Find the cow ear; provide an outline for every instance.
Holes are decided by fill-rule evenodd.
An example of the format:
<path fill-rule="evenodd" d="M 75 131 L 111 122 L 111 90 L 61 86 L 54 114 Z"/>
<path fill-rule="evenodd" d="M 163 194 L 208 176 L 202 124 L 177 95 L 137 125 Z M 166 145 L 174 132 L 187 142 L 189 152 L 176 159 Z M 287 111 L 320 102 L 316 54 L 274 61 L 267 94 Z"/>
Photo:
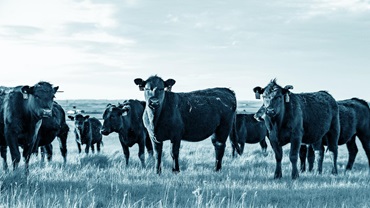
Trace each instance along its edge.
<path fill-rule="evenodd" d="M 32 94 L 33 92 L 34 87 L 30 87 L 27 85 L 26 85 L 21 88 L 21 92 L 24 94 Z"/>
<path fill-rule="evenodd" d="M 91 116 L 87 115 L 85 117 L 84 115 L 84 120 L 90 119 L 88 118 Z"/>
<path fill-rule="evenodd" d="M 166 90 L 170 92 L 172 88 L 172 86 L 177 82 L 173 79 L 169 79 L 164 82 L 165 84 L 165 86 Z"/>
<path fill-rule="evenodd" d="M 254 93 L 255 91 L 255 97 L 256 99 L 260 99 L 260 95 L 263 94 L 264 90 L 264 89 L 258 86 L 254 88 L 253 89 Z"/>
<path fill-rule="evenodd" d="M 73 121 L 74 121 L 74 116 L 69 115 L 68 118 Z"/>
<path fill-rule="evenodd" d="M 109 107 L 113 105 L 110 103 L 109 102 L 106 106 L 107 109 Z"/>
<path fill-rule="evenodd" d="M 55 94 L 58 90 L 60 88 L 58 87 L 60 86 L 57 86 L 53 88 Z"/>
<path fill-rule="evenodd" d="M 140 91 L 144 91 L 144 89 L 146 82 L 140 78 L 137 78 L 134 80 L 135 84 L 139 86 Z"/>
<path fill-rule="evenodd" d="M 288 90 L 293 89 L 293 86 L 291 85 L 287 85 L 283 88 L 282 93 L 283 93 L 285 98 L 285 102 L 290 102 L 290 96 L 289 96 L 291 92 Z"/>

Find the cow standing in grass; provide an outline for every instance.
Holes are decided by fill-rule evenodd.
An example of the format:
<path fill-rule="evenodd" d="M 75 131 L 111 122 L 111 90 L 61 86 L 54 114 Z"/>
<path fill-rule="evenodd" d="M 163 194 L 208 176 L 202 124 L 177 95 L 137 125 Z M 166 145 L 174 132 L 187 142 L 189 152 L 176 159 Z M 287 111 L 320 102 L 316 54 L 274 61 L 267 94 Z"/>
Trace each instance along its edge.
<path fill-rule="evenodd" d="M 102 143 L 102 135 L 100 131 L 101 131 L 102 125 L 100 121 L 97 118 L 86 115 L 84 116 L 80 114 L 75 115 L 77 116 L 69 116 L 67 117 L 74 121 L 75 126 L 75 130 L 74 131 L 77 145 L 79 153 L 81 153 L 81 145 L 86 145 L 85 149 L 85 153 L 88 154 L 89 152 L 90 147 L 93 154 L 95 150 L 94 145 L 96 143 L 97 151 L 100 152 L 100 147 Z"/>
<path fill-rule="evenodd" d="M 346 170 L 351 170 L 353 166 L 358 150 L 356 143 L 356 135 L 361 142 L 367 156 L 368 160 L 369 168 L 370 173 L 370 110 L 369 106 L 367 102 L 361 99 L 355 98 L 345 100 L 338 101 L 340 122 L 340 134 L 338 142 L 338 145 L 346 144 L 349 154 Z M 310 145 L 308 150 L 306 145 L 302 145 L 300 153 L 301 165 L 301 171 L 305 171 L 306 167 L 305 161 L 307 155 L 309 166 L 309 171 L 312 171 L 313 167 L 313 163 L 315 156 L 313 153 L 313 149 Z M 326 144 L 324 139 L 325 146 Z"/>
<path fill-rule="evenodd" d="M 42 118 L 42 123 L 38 134 L 39 138 L 39 142 L 38 146 L 42 149 L 41 150 L 42 161 L 44 161 L 45 154 L 47 154 L 47 158 L 50 162 L 52 158 L 52 146 L 51 144 L 56 137 L 58 137 L 61 153 L 64 159 L 64 163 L 66 163 L 66 157 L 67 151 L 66 142 L 68 134 L 69 128 L 67 124 L 66 125 L 65 115 L 64 111 L 60 105 L 54 101 L 52 111 L 52 116 L 50 117 Z M 8 152 L 5 145 L 1 147 L 1 156 L 4 162 L 3 166 L 4 170 L 8 170 L 6 153 Z M 23 147 L 26 140 L 26 138 L 18 138 L 18 144 Z M 37 149 L 34 150 L 37 152 Z"/>
<path fill-rule="evenodd" d="M 262 93 L 263 98 L 264 118 L 266 126 L 269 132 L 269 136 L 270 142 L 275 154 L 276 166 L 274 178 L 282 178 L 281 163 L 283 154 L 282 147 L 288 143 L 291 143 L 290 154 L 290 159 L 292 166 L 292 178 L 295 179 L 299 177 L 299 172 L 297 166 L 298 157 L 301 144 L 311 144 L 315 150 L 315 152 L 318 156 L 318 172 L 322 172 L 323 155 L 324 153 L 322 147 L 323 141 L 323 137 L 327 137 L 328 147 L 333 155 L 333 166 L 332 173 L 337 175 L 337 160 L 339 132 L 340 131 L 338 107 L 337 103 L 331 95 L 325 91 L 321 91 L 313 93 L 305 93 L 295 94 L 288 91 L 294 87 L 289 85 L 283 88 L 276 83 L 276 80 L 272 80 L 265 88 L 257 87 L 253 89 L 258 99 Z"/>
<path fill-rule="evenodd" d="M 170 91 L 172 86 L 175 84 L 175 80 L 169 79 L 165 81 L 161 78 L 157 76 L 152 76 L 145 80 L 138 78 L 134 80 L 135 84 L 139 86 L 140 90 L 144 90 L 146 105 L 143 117 L 144 124 L 147 129 L 154 146 L 156 153 L 157 161 L 156 165 L 157 173 L 161 174 L 161 159 L 162 155 L 163 141 L 170 140 L 172 144 L 171 155 L 173 159 L 173 163 L 172 172 L 180 172 L 178 159 L 181 140 L 193 142 L 201 141 L 211 136 L 211 139 L 215 149 L 216 160 L 215 171 L 220 170 L 225 149 L 225 143 L 232 129 L 233 122 L 235 118 L 236 100 L 234 92 L 226 88 L 215 88 L 195 91 L 187 93 L 174 93 Z M 231 143 L 236 146 L 238 153 L 241 152 L 236 139 Z"/>
<path fill-rule="evenodd" d="M 265 139 L 268 134 L 267 129 L 264 122 L 260 122 L 255 119 L 254 118 L 254 114 L 245 114 L 240 113 L 236 114 L 236 130 L 231 132 L 230 136 L 230 140 L 238 140 L 238 142 L 240 146 L 240 154 L 242 154 L 244 150 L 245 143 L 251 144 L 260 143 L 261 148 L 264 155 L 267 156 L 267 144 Z M 235 157 L 236 155 L 236 150 L 234 146 L 232 146 L 232 156 Z M 237 135 L 233 135 L 235 131 Z M 237 138 L 232 138 L 232 137 L 236 137 Z"/>
<path fill-rule="evenodd" d="M 138 156 L 140 160 L 143 167 L 145 167 L 145 148 L 146 146 L 149 155 L 153 158 L 153 147 L 150 138 L 146 129 L 144 126 L 142 117 L 144 112 L 145 107 L 145 103 L 137 100 L 127 100 L 117 106 L 108 104 L 106 109 L 103 114 L 104 121 L 101 133 L 106 136 L 113 132 L 118 133 L 119 138 L 125 157 L 127 166 L 129 163 L 129 155 L 130 157 L 129 147 L 131 147 L 135 144 L 138 144 L 139 148 Z"/>
<path fill-rule="evenodd" d="M 11 88 L 1 96 L 0 103 L 1 108 L 0 109 L 0 145 L 4 145 L 1 149 L 1 155 L 6 154 L 6 149 L 5 145 L 9 146 L 13 164 L 13 169 L 17 168 L 20 161 L 19 145 L 23 143 L 23 156 L 25 159 L 25 169 L 27 174 L 28 172 L 29 160 L 32 152 L 38 147 L 40 138 L 38 135 L 42 122 L 42 118 L 48 117 L 52 117 L 53 99 L 58 87 L 53 87 L 49 82 L 40 82 L 32 86 L 19 86 Z"/>
<path fill-rule="evenodd" d="M 43 118 L 43 122 L 40 128 L 39 134 L 40 138 L 39 146 L 41 146 L 41 151 L 42 161 L 43 161 L 46 153 L 48 161 L 52 161 L 52 147 L 51 143 L 53 142 L 56 137 L 58 138 L 60 150 L 65 164 L 66 162 L 67 150 L 67 146 L 66 146 L 69 129 L 68 124 L 67 126 L 65 112 L 61 106 L 55 101 L 53 104 L 52 116 L 48 118 Z"/>

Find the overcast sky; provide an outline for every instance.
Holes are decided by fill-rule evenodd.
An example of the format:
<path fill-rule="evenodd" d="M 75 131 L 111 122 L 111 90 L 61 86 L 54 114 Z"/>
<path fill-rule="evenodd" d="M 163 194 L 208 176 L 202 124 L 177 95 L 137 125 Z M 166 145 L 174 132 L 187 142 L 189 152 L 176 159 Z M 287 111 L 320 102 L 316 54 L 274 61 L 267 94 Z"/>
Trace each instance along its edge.
<path fill-rule="evenodd" d="M 122 99 L 129 98 L 144 99 L 143 92 L 139 91 L 133 80 L 139 77 L 144 79 L 156 74 L 164 79 L 172 78 L 178 81 L 173 88 L 173 92 L 183 92 L 212 87 L 228 87 L 235 91 L 239 100 L 254 100 L 253 86 L 266 86 L 271 79 L 276 78 L 281 85 L 294 85 L 293 92 L 309 92 L 327 89 L 337 100 L 356 96 L 370 101 L 370 1 L 342 0 L 278 0 L 263 1 L 257 0 L 195 0 L 110 0 L 10 0 L 0 0 L 0 86 L 32 85 L 40 81 L 48 81 L 64 92 L 56 95 L 57 99 Z"/>

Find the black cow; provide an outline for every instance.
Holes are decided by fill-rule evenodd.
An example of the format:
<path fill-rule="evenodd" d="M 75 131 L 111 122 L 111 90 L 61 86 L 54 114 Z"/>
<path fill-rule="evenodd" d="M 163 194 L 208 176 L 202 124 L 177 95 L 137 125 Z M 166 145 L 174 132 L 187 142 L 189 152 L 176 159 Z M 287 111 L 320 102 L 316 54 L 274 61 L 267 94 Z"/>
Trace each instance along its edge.
<path fill-rule="evenodd" d="M 40 138 L 38 135 L 42 122 L 42 118 L 48 117 L 52 117 L 53 102 L 54 96 L 59 87 L 53 87 L 49 82 L 40 82 L 32 86 L 18 86 L 13 88 L 9 88 L 1 97 L 0 102 L 0 138 L 0 145 L 8 145 L 10 150 L 13 164 L 13 169 L 17 168 L 20 161 L 20 154 L 18 146 L 23 143 L 23 156 L 25 159 L 25 165 L 26 173 L 28 173 L 28 169 L 30 156 L 34 149 L 38 147 Z"/>
<path fill-rule="evenodd" d="M 260 143 L 261 148 L 264 155 L 267 156 L 267 144 L 265 138 L 268 134 L 266 127 L 264 122 L 260 122 L 255 119 L 254 118 L 254 114 L 247 114 L 240 113 L 236 114 L 236 126 L 235 124 L 236 129 L 235 131 L 231 131 L 237 133 L 237 138 L 231 138 L 236 136 L 232 133 L 230 134 L 230 140 L 234 140 L 237 139 L 240 146 L 240 154 L 242 154 L 244 150 L 245 143 L 251 144 Z M 236 153 L 236 150 L 234 146 L 232 146 L 232 156 L 234 157 L 236 156 L 235 151 Z"/>
<path fill-rule="evenodd" d="M 67 126 L 65 112 L 61 106 L 56 102 L 54 102 L 53 107 L 52 113 L 52 117 L 47 118 L 43 118 L 43 122 L 40 128 L 39 134 L 40 138 L 39 146 L 41 146 L 41 150 L 42 160 L 44 159 L 44 155 L 46 154 L 49 161 L 51 161 L 52 157 L 52 147 L 51 142 L 57 137 L 58 137 L 60 149 L 64 162 L 66 164 L 67 148 L 66 144 L 69 130 L 68 124 Z"/>
<path fill-rule="evenodd" d="M 252 90 L 256 93 L 256 99 L 263 93 L 263 106 L 265 113 L 265 123 L 269 133 L 269 137 L 271 145 L 275 153 L 276 167 L 274 178 L 282 178 L 281 164 L 283 154 L 281 147 L 291 142 L 290 155 L 290 159 L 292 166 L 292 178 L 295 179 L 299 177 L 299 172 L 297 166 L 298 156 L 301 144 L 312 144 L 318 156 L 318 170 L 320 174 L 322 171 L 323 156 L 324 152 L 321 147 L 324 136 L 327 136 L 328 146 L 329 150 L 333 153 L 333 166 L 332 173 L 337 175 L 337 161 L 339 130 L 340 132 L 338 107 L 337 103 L 331 95 L 325 91 L 321 91 L 312 93 L 305 93 L 295 94 L 288 91 L 294 87 L 289 85 L 283 88 L 277 84 L 275 78 L 264 88 L 256 87 Z"/>
<path fill-rule="evenodd" d="M 100 121 L 97 118 L 86 115 L 84 116 L 80 114 L 75 115 L 77 116 L 73 116 L 71 115 L 67 117 L 74 121 L 75 127 L 75 131 L 74 129 L 76 141 L 79 153 L 81 153 L 81 145 L 86 144 L 85 151 L 86 154 L 90 153 L 89 152 L 89 148 L 91 148 L 93 154 L 94 152 L 94 144 L 96 144 L 97 150 L 99 153 L 100 151 L 100 147 L 102 143 L 102 135 L 100 131 L 101 131 L 102 125 Z"/>
<path fill-rule="evenodd" d="M 64 159 L 64 163 L 66 163 L 66 159 L 67 149 L 66 144 L 69 128 L 66 122 L 65 117 L 65 113 L 62 107 L 58 103 L 54 101 L 52 111 L 52 117 L 42 118 L 42 123 L 38 135 L 40 137 L 38 146 L 41 148 L 42 162 L 44 159 L 44 155 L 47 154 L 47 158 L 50 162 L 52 158 L 52 147 L 51 143 L 57 136 L 59 140 L 61 153 Z M 1 156 L 4 162 L 4 170 L 8 169 L 6 156 L 7 150 L 5 145 L 1 147 Z M 19 136 L 18 144 L 22 147 L 25 145 L 24 142 L 27 138 L 20 138 Z M 37 149 L 34 150 L 37 152 Z"/>
<path fill-rule="evenodd" d="M 361 99 L 355 98 L 345 100 L 338 101 L 340 122 L 340 136 L 338 141 L 338 145 L 346 144 L 349 154 L 346 170 L 351 170 L 353 166 L 358 150 L 356 143 L 356 135 L 361 142 L 367 156 L 369 165 L 369 172 L 370 170 L 370 110 L 369 106 L 367 102 Z M 305 171 L 305 160 L 307 155 L 309 166 L 309 171 L 313 170 L 313 163 L 315 156 L 312 152 L 313 152 L 311 145 L 307 151 L 306 145 L 301 147 L 300 155 L 301 163 L 301 171 Z"/>
<path fill-rule="evenodd" d="M 146 146 L 149 155 L 153 158 L 153 147 L 150 138 L 146 129 L 144 126 L 142 117 L 144 112 L 145 102 L 141 102 L 137 100 L 127 100 L 117 106 L 109 104 L 104 112 L 103 117 L 104 121 L 101 133 L 106 136 L 113 132 L 118 133 L 120 142 L 125 156 L 126 161 L 126 165 L 128 165 L 130 152 L 129 151 L 129 147 L 131 147 L 135 144 L 138 144 L 139 148 L 139 152 L 138 155 L 140 159 L 142 166 L 145 167 L 145 148 Z"/>
<path fill-rule="evenodd" d="M 236 105 L 236 100 L 234 92 L 226 88 L 215 88 L 195 91 L 187 93 L 174 93 L 170 91 L 172 86 L 175 84 L 175 80 L 169 79 L 165 81 L 161 78 L 157 76 L 151 76 L 145 81 L 139 78 L 134 80 L 135 84 L 139 86 L 140 90 L 144 90 L 146 105 L 143 117 L 144 125 L 147 129 L 155 148 L 157 160 L 156 168 L 159 175 L 161 172 L 161 159 L 162 155 L 163 141 L 170 140 L 172 144 L 172 148 L 171 155 L 173 159 L 173 165 L 172 172 L 180 172 L 178 159 L 181 140 L 193 142 L 201 141 L 211 136 L 211 139 L 215 149 L 216 157 L 215 171 L 220 170 L 225 149 L 225 143 L 232 129 L 235 117 Z M 239 154 L 240 150 L 236 140 L 232 142 L 236 147 Z"/>

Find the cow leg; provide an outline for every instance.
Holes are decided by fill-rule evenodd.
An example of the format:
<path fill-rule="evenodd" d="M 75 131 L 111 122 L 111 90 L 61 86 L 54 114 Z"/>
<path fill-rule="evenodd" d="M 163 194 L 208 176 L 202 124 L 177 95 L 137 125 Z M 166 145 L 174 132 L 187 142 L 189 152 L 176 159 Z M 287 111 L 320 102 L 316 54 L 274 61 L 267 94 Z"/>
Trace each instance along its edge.
<path fill-rule="evenodd" d="M 85 150 L 85 154 L 88 155 L 89 153 L 90 146 L 92 145 L 91 142 L 91 140 L 87 142 L 86 145 Z"/>
<path fill-rule="evenodd" d="M 282 178 L 282 174 L 281 163 L 283 155 L 282 147 L 277 144 L 277 142 L 271 142 L 270 140 L 270 143 L 273 149 L 275 154 L 276 166 L 275 172 L 274 175 L 274 179 L 278 179 Z"/>
<path fill-rule="evenodd" d="M 121 134 L 119 134 L 119 138 L 123 151 L 125 157 L 126 165 L 127 167 L 129 163 L 130 152 L 129 151 L 129 147 L 125 144 L 124 139 Z"/>
<path fill-rule="evenodd" d="M 51 144 L 44 146 L 47 154 L 47 159 L 49 163 L 50 161 L 51 163 L 52 159 L 53 152 L 52 147 L 53 149 L 52 144 Z"/>
<path fill-rule="evenodd" d="M 370 173 L 370 135 L 362 134 L 360 131 L 360 134 L 358 136 L 361 142 L 366 154 L 368 159 L 369 169 L 369 175 Z"/>
<path fill-rule="evenodd" d="M 299 152 L 301 145 L 300 138 L 295 138 L 291 139 L 291 142 L 290 155 L 289 155 L 292 167 L 292 179 L 297 179 L 299 176 L 299 172 L 297 166 Z"/>
<path fill-rule="evenodd" d="M 101 142 L 100 141 L 96 143 L 97 148 L 97 152 L 100 153 L 101 147 Z"/>
<path fill-rule="evenodd" d="M 222 160 L 224 155 L 226 144 L 219 141 L 217 141 L 217 135 L 214 135 L 212 138 L 212 142 L 214 146 L 215 150 L 216 161 L 215 164 L 215 171 L 219 171 L 221 169 L 222 165 Z"/>
<path fill-rule="evenodd" d="M 356 136 L 354 135 L 346 144 L 349 154 L 348 162 L 347 163 L 346 170 L 352 170 L 353 165 L 358 152 L 358 148 L 357 147 L 355 138 Z"/>
<path fill-rule="evenodd" d="M 145 141 L 141 139 L 139 143 L 138 144 L 139 147 L 138 156 L 141 162 L 142 168 L 145 168 L 145 143 L 144 145 Z"/>
<path fill-rule="evenodd" d="M 121 140 L 120 140 L 123 151 L 125 158 L 126 166 L 128 166 L 129 162 L 130 153 L 129 151 L 129 147 Z"/>
<path fill-rule="evenodd" d="M 315 158 L 317 158 L 316 161 L 317 159 L 318 169 L 318 173 L 321 174 L 322 174 L 323 167 L 324 153 L 324 146 L 322 145 L 320 149 L 317 151 L 315 151 Z"/>
<path fill-rule="evenodd" d="M 259 142 L 260 144 L 263 156 L 267 157 L 266 156 L 268 155 L 267 150 L 267 144 L 265 138 L 262 138 L 264 139 Z"/>
<path fill-rule="evenodd" d="M 26 175 L 29 175 L 29 165 L 30 157 L 32 153 L 32 147 L 31 147 L 28 145 L 24 145 L 23 150 L 23 155 L 25 162 L 25 171 Z"/>
<path fill-rule="evenodd" d="M 67 137 L 63 136 L 62 136 L 58 137 L 60 151 L 63 158 L 64 164 L 66 164 L 67 148 L 66 143 Z"/>
<path fill-rule="evenodd" d="M 95 152 L 94 144 L 90 144 L 92 153 L 93 155 Z"/>
<path fill-rule="evenodd" d="M 40 146 L 41 152 L 41 163 L 44 163 L 45 153 L 46 155 L 46 150 L 45 146 Z"/>
<path fill-rule="evenodd" d="M 299 153 L 300 159 L 300 168 L 301 172 L 305 172 L 306 170 L 306 164 L 307 150 L 307 146 L 305 145 L 301 145 Z"/>
<path fill-rule="evenodd" d="M 0 146 L 1 157 L 3 158 L 3 169 L 4 171 L 8 171 L 7 156 L 7 146 Z"/>
<path fill-rule="evenodd" d="M 171 156 L 173 160 L 173 163 L 172 172 L 177 173 L 181 172 L 180 171 L 179 166 L 179 162 L 178 160 L 179 156 L 179 152 L 181 140 L 180 139 L 178 140 L 173 141 L 171 140 L 172 147 L 171 148 Z"/>
<path fill-rule="evenodd" d="M 154 142 L 154 147 L 156 154 L 156 168 L 157 174 L 161 175 L 161 162 L 162 154 L 163 146 L 163 142 Z"/>
<path fill-rule="evenodd" d="M 80 143 L 76 141 L 76 142 L 78 149 L 79 155 L 81 152 L 81 144 Z"/>
<path fill-rule="evenodd" d="M 308 147 L 307 153 L 308 167 L 309 172 L 312 172 L 314 165 L 315 157 L 315 153 L 313 148 L 310 144 Z"/>
<path fill-rule="evenodd" d="M 153 158 L 153 146 L 151 141 L 149 135 L 146 135 L 145 144 L 149 157 L 149 158 Z"/>
<path fill-rule="evenodd" d="M 235 158 L 238 156 L 236 149 L 233 144 L 232 146 L 231 144 L 232 150 L 232 157 Z M 242 155 L 244 150 L 245 144 L 246 143 L 240 143 L 240 155 Z"/>
<path fill-rule="evenodd" d="M 11 142 L 7 142 L 8 145 L 9 143 L 9 148 L 11 155 L 13 167 L 13 170 L 17 169 L 20 161 L 21 156 L 19 150 L 18 145 L 17 138 L 13 136 L 12 136 L 6 141 L 9 141 L 14 140 Z M 15 132 L 14 135 L 16 135 Z"/>

